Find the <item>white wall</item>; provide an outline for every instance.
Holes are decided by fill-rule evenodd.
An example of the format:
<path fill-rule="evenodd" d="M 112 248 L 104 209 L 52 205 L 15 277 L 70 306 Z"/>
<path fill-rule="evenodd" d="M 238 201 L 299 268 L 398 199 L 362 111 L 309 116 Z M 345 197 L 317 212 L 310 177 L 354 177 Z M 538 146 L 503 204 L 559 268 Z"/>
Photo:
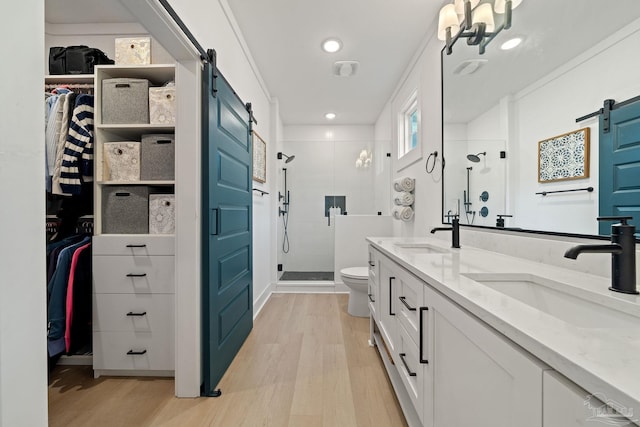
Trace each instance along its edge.
<path fill-rule="evenodd" d="M 279 257 L 286 271 L 334 271 L 334 221 L 329 226 L 329 221 L 324 215 L 324 204 L 325 196 L 337 195 L 346 197 L 347 212 L 351 215 L 373 214 L 377 213 L 374 188 L 375 170 L 378 159 L 374 158 L 371 168 L 355 168 L 355 161 L 363 149 L 373 150 L 375 146 L 374 141 L 374 130 L 372 126 L 285 126 L 282 150 L 286 155 L 296 155 L 295 160 L 289 163 L 278 161 L 280 177 L 280 191 L 284 193 L 284 177 L 283 168 L 287 168 L 287 185 L 291 200 L 288 228 L 290 252 Z M 282 217 L 278 225 L 282 236 Z"/>
<path fill-rule="evenodd" d="M 440 52 L 442 45 L 433 34 L 429 34 L 405 73 L 396 90 L 381 113 L 375 125 L 376 132 L 390 136 L 392 155 L 392 179 L 403 176 L 409 176 L 416 179 L 415 202 L 415 213 L 414 220 L 410 222 L 394 221 L 394 233 L 399 236 L 426 236 L 434 225 L 441 223 L 441 205 L 442 159 L 441 144 L 442 126 L 440 70 Z M 402 95 L 414 81 L 418 87 L 418 100 L 421 112 L 420 138 L 422 142 L 422 158 L 416 162 L 401 169 L 397 160 L 396 131 L 395 117 L 399 114 L 397 109 L 404 99 Z M 430 175 L 425 171 L 427 156 L 434 151 L 438 152 L 435 168 Z"/>
<path fill-rule="evenodd" d="M 43 96 L 42 89 L 45 65 L 41 53 L 44 49 L 44 1 L 27 0 L 12 4 L 0 30 L 0 48 L 5 58 L 0 69 L 0 91 L 4 100 L 0 105 L 0 127 L 3 133 L 0 143 L 0 192 L 3 202 L 0 208 L 0 313 L 1 336 L 0 353 L 0 427 L 43 426 L 47 424 L 47 379 L 45 253 L 44 155 Z"/>

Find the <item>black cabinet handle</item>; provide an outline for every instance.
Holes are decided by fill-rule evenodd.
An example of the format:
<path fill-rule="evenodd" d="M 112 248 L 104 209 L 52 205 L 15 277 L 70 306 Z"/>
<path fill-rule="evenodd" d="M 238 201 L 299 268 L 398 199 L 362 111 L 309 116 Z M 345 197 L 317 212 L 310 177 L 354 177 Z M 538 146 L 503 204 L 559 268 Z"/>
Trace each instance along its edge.
<path fill-rule="evenodd" d="M 129 244 L 125 246 L 128 248 L 142 248 L 146 247 L 146 244 Z"/>
<path fill-rule="evenodd" d="M 142 273 L 138 274 L 134 273 L 130 273 L 125 276 L 127 277 L 146 277 L 147 275 L 146 273 Z"/>
<path fill-rule="evenodd" d="M 371 261 L 368 261 L 369 266 L 374 267 L 375 265 L 375 263 Z"/>
<path fill-rule="evenodd" d="M 392 295 L 392 281 L 395 280 L 395 277 L 389 277 L 389 313 L 391 316 L 395 316 L 395 313 L 393 313 L 393 307 L 392 309 L 393 303 L 392 305 L 393 300 Z"/>
<path fill-rule="evenodd" d="M 374 302 L 376 301 L 372 298 L 372 294 L 368 294 L 368 295 L 370 302 Z"/>
<path fill-rule="evenodd" d="M 398 298 L 405 306 L 408 310 L 412 311 L 416 311 L 416 309 L 415 307 L 411 307 L 406 301 L 406 297 L 402 296 Z"/>
<path fill-rule="evenodd" d="M 147 353 L 147 349 L 140 351 L 129 350 L 127 353 L 127 355 L 143 355 Z"/>
<path fill-rule="evenodd" d="M 143 312 L 138 313 L 134 312 L 131 312 L 127 313 L 127 316 L 131 316 L 138 317 L 144 316 L 148 313 L 145 311 Z"/>
<path fill-rule="evenodd" d="M 424 342 L 423 333 L 423 315 L 425 311 L 428 311 L 428 307 L 420 307 L 419 324 L 420 322 L 419 331 L 419 355 L 420 363 L 424 364 L 428 364 L 428 360 L 423 358 L 423 340 Z"/>
<path fill-rule="evenodd" d="M 405 359 L 406 353 L 399 353 L 400 356 L 405 368 L 410 376 L 417 376 L 417 373 L 411 371 Z"/>

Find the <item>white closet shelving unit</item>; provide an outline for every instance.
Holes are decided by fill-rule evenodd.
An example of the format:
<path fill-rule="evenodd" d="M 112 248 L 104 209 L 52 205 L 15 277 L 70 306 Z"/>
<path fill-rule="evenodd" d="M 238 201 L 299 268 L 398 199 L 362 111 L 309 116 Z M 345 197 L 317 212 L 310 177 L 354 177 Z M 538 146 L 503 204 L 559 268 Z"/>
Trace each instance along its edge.
<path fill-rule="evenodd" d="M 97 66 L 95 80 L 95 169 L 94 200 L 95 224 L 93 254 L 94 285 L 93 292 L 93 363 L 95 376 L 106 375 L 173 376 L 175 367 L 174 357 L 175 253 L 175 236 L 164 234 L 109 234 L 103 232 L 103 192 L 110 186 L 116 185 L 161 187 L 165 192 L 174 194 L 176 180 L 133 181 L 110 181 L 104 179 L 103 144 L 107 142 L 140 141 L 144 134 L 174 134 L 175 125 L 137 124 L 102 124 L 102 83 L 104 79 L 121 78 L 148 79 L 151 86 L 159 86 L 175 79 L 175 66 L 171 64 L 165 65 L 151 64 L 131 66 Z"/>

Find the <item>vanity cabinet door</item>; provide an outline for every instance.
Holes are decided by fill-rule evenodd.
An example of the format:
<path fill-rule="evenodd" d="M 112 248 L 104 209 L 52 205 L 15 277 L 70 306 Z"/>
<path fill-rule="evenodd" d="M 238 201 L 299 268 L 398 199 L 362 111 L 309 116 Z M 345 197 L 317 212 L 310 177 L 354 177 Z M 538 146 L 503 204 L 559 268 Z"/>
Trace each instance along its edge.
<path fill-rule="evenodd" d="M 399 267 L 387 258 L 381 255 L 378 258 L 378 268 L 379 292 L 378 299 L 379 303 L 378 310 L 378 325 L 382 336 L 389 350 L 394 357 L 394 362 L 398 363 L 396 347 L 397 326 L 396 315 L 397 310 L 396 308 L 397 292 L 395 288 L 397 284 L 396 269 Z"/>
<path fill-rule="evenodd" d="M 556 371 L 544 371 L 543 382 L 543 427 L 583 427 L 601 425 L 632 426 L 636 425 L 622 416 L 608 408 L 598 397 L 606 398 L 602 395 L 594 395 L 586 391 Z"/>
<path fill-rule="evenodd" d="M 438 427 L 542 427 L 542 374 L 546 366 L 487 326 L 440 295 L 434 295 L 432 319 L 433 323 L 434 425 Z"/>

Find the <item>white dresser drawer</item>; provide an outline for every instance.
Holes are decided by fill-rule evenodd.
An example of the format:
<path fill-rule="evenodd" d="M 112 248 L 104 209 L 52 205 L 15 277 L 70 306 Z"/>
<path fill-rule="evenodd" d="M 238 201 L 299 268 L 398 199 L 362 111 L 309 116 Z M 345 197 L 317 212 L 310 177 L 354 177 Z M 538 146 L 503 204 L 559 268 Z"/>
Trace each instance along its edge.
<path fill-rule="evenodd" d="M 417 345 L 419 341 L 420 323 L 420 308 L 423 304 L 424 284 L 408 272 L 402 270 L 397 272 L 396 283 L 396 297 L 397 319 L 404 327 L 409 335 Z"/>
<path fill-rule="evenodd" d="M 126 332 L 137 332 L 172 333 L 174 328 L 174 296 L 166 294 L 93 294 L 93 331 Z"/>
<path fill-rule="evenodd" d="M 175 238 L 171 235 L 100 235 L 93 237 L 93 244 L 92 249 L 94 255 L 117 255 L 140 256 L 163 255 L 175 255 Z"/>
<path fill-rule="evenodd" d="M 171 294 L 175 293 L 174 275 L 175 271 L 174 256 L 93 256 L 93 264 L 94 293 L 158 293 Z"/>
<path fill-rule="evenodd" d="M 174 370 L 174 349 L 173 330 L 170 334 L 150 332 L 93 332 L 93 364 L 94 370 Z"/>

